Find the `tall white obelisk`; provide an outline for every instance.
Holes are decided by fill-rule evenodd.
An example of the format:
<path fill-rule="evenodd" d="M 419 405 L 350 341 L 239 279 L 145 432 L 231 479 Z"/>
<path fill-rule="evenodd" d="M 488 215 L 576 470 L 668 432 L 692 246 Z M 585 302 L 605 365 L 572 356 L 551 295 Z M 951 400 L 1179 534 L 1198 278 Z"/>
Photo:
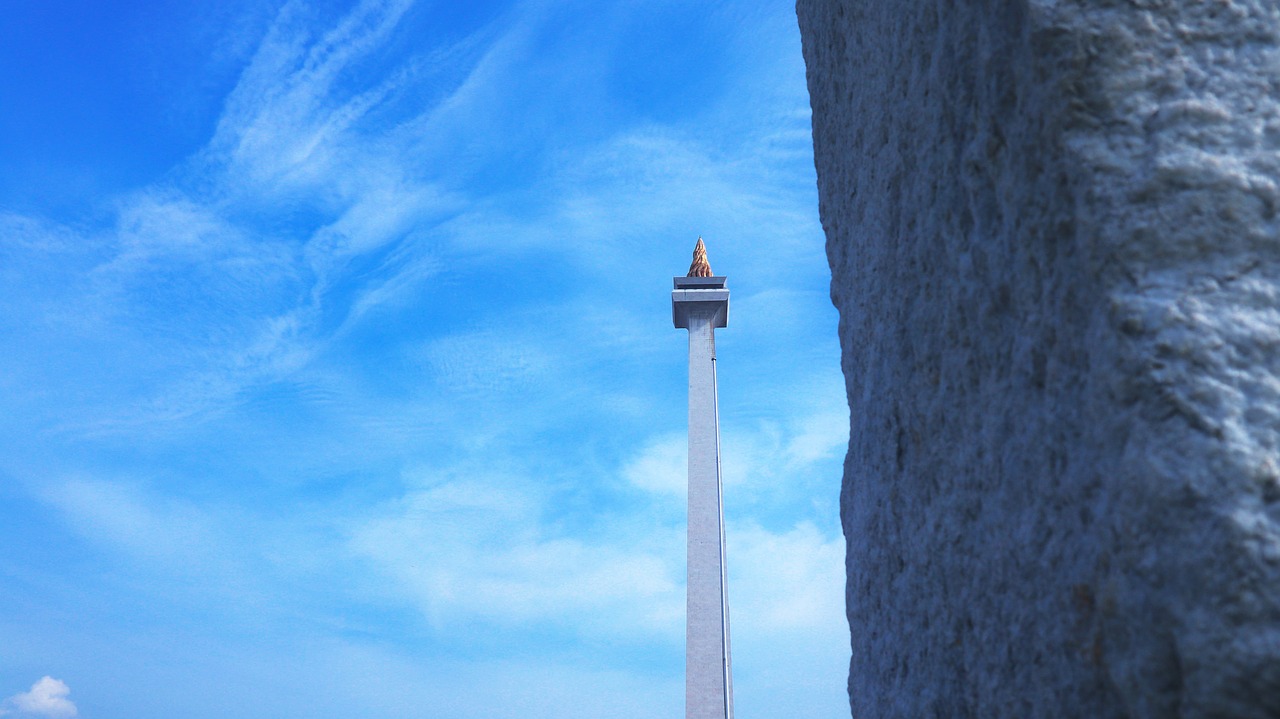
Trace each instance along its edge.
<path fill-rule="evenodd" d="M 674 326 L 689 330 L 689 380 L 686 677 L 686 719 L 732 719 L 733 711 L 729 623 L 726 578 L 724 527 L 720 463 L 714 329 L 727 327 L 729 296 L 725 277 L 712 276 L 703 241 L 699 236 L 688 276 L 673 278 L 672 309 Z"/>

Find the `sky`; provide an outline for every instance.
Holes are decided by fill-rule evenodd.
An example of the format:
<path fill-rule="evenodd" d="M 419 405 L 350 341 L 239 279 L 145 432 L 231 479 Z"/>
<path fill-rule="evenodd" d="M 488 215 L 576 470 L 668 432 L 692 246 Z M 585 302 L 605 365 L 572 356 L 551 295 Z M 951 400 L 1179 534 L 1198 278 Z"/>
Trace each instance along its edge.
<path fill-rule="evenodd" d="M 644 718 L 680 716 L 683 701 L 686 336 L 670 324 L 671 276 L 685 274 L 698 235 L 733 294 L 729 327 L 716 333 L 737 719 L 845 717 L 849 635 L 843 616 L 843 545 L 836 508 L 848 423 L 817 201 L 803 63 L 792 4 L 749 0 L 281 1 L 42 0 L 0 8 L 0 716 L 9 719 Z"/>

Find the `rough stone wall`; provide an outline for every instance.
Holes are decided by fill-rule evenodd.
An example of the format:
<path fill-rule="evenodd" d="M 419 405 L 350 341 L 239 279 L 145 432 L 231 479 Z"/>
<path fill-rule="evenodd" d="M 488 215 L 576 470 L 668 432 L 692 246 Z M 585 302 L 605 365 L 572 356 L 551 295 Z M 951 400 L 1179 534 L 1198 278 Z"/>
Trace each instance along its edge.
<path fill-rule="evenodd" d="M 854 717 L 1280 718 L 1280 188 L 1280 9 L 1273 0 L 798 0 L 812 106 L 816 164 L 852 424 L 841 499 L 848 554 L 847 608 L 853 642 L 849 686 Z"/>

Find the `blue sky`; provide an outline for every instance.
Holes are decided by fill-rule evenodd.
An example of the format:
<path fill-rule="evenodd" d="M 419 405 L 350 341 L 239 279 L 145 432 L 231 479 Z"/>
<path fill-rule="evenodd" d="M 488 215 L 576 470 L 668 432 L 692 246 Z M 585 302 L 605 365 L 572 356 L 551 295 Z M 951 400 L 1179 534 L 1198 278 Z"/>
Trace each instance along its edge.
<path fill-rule="evenodd" d="M 670 325 L 670 276 L 684 273 L 699 233 L 734 295 L 730 327 L 717 335 L 738 719 L 847 716 L 844 682 L 848 656 L 837 497 L 848 424 L 817 204 L 802 58 L 790 3 L 532 0 L 519 2 L 96 2 L 48 0 L 0 10 L 0 660 L 0 716 L 109 719 L 236 717 L 645 718 L 679 715 L 683 703 L 685 336 Z"/>

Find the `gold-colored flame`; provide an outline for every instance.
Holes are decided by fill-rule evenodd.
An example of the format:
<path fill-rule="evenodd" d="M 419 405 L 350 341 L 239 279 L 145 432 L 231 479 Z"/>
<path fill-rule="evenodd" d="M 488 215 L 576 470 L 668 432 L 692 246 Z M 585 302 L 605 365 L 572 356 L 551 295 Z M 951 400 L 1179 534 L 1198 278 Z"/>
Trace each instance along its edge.
<path fill-rule="evenodd" d="M 696 244 L 693 255 L 693 260 L 687 275 L 689 277 L 709 277 L 714 276 L 708 261 L 704 243 L 701 237 L 699 237 Z"/>

